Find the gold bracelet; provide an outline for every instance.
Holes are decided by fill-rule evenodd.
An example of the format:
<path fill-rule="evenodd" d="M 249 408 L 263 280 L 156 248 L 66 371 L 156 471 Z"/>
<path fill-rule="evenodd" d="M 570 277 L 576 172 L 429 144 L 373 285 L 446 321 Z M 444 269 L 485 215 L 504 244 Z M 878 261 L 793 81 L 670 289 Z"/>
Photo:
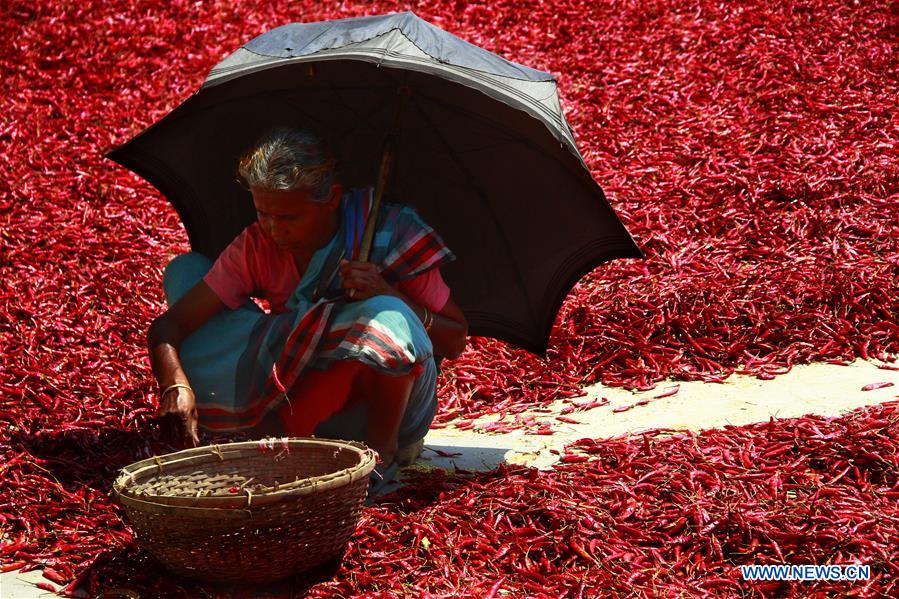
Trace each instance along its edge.
<path fill-rule="evenodd" d="M 183 388 L 189 390 L 193 392 L 192 388 L 188 385 L 182 384 L 174 384 L 169 386 L 162 391 L 160 395 L 160 399 L 164 398 L 166 394 L 175 389 L 179 388 Z"/>
<path fill-rule="evenodd" d="M 426 319 L 425 317 L 424 327 L 427 333 L 429 332 L 432 325 L 434 321 L 434 313 L 425 306 L 425 313 Z"/>

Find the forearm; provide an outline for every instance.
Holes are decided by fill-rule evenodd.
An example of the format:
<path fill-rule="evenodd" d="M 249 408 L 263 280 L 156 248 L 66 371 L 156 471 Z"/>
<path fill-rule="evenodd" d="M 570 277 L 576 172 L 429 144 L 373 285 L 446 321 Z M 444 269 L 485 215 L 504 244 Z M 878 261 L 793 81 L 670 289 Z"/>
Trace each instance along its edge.
<path fill-rule="evenodd" d="M 182 339 L 174 327 L 163 318 L 158 318 L 152 324 L 148 333 L 148 351 L 152 369 L 155 377 L 162 390 L 174 384 L 188 385 L 189 381 L 182 367 L 179 352 Z"/>
<path fill-rule="evenodd" d="M 461 354 L 465 347 L 467 339 L 467 326 L 453 319 L 432 311 L 430 311 L 432 319 L 428 332 L 433 344 L 435 354 L 449 358 L 454 358 Z M 428 318 L 426 308 L 411 299 L 400 291 L 396 291 L 395 295 L 406 303 L 415 313 L 424 324 Z"/>
<path fill-rule="evenodd" d="M 148 352 L 155 377 L 163 390 L 174 384 L 188 385 L 188 379 L 181 365 L 180 350 L 182 342 L 211 318 L 226 309 L 225 305 L 206 283 L 201 281 L 190 290 L 173 306 L 153 321 L 148 331 Z"/>

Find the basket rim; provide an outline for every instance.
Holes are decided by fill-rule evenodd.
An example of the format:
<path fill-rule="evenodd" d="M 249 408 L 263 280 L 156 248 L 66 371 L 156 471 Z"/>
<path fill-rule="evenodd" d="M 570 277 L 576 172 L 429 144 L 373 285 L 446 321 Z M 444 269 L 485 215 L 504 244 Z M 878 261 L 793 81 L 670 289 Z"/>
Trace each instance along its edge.
<path fill-rule="evenodd" d="M 289 498 L 326 492 L 352 483 L 368 476 L 375 466 L 375 452 L 359 442 L 311 437 L 284 437 L 204 446 L 152 457 L 131 464 L 123 468 L 113 484 L 112 493 L 115 499 L 122 504 L 146 512 L 171 513 L 175 510 L 187 509 L 199 516 L 199 511 L 212 510 L 219 515 L 224 511 L 238 511 L 245 514 L 254 507 L 269 505 L 283 501 Z M 359 458 L 358 463 L 350 467 L 320 476 L 304 478 L 294 482 L 264 489 L 254 493 L 248 489 L 242 494 L 189 497 L 137 494 L 128 488 L 145 476 L 161 473 L 166 467 L 201 464 L 215 458 L 223 461 L 234 460 L 251 455 L 258 455 L 260 450 L 274 452 L 298 449 L 311 446 L 323 446 L 356 452 Z"/>

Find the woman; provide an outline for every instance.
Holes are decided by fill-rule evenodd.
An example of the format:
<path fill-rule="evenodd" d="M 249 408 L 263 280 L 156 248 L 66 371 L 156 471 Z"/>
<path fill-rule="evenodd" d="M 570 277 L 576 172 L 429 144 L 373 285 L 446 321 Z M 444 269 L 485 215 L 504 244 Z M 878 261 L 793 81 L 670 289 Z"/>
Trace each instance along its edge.
<path fill-rule="evenodd" d="M 454 256 L 410 208 L 384 203 L 378 217 L 378 228 L 369 263 L 356 260 L 362 228 L 371 202 L 371 189 L 344 191 L 335 176 L 335 162 L 320 139 L 306 131 L 280 128 L 268 134 L 240 160 L 238 172 L 251 192 L 258 220 L 243 231 L 213 263 L 195 252 L 178 257 L 166 268 L 165 285 L 169 309 L 152 323 L 148 336 L 151 363 L 161 391 L 158 413 L 178 442 L 187 447 L 198 444 L 197 425 L 216 431 L 250 430 L 260 434 L 317 435 L 364 440 L 390 466 L 401 447 L 419 446 L 436 411 L 436 370 L 434 355 L 456 358 L 466 345 L 467 323 L 438 272 Z M 268 300 L 272 313 L 266 314 L 250 300 L 254 297 Z"/>

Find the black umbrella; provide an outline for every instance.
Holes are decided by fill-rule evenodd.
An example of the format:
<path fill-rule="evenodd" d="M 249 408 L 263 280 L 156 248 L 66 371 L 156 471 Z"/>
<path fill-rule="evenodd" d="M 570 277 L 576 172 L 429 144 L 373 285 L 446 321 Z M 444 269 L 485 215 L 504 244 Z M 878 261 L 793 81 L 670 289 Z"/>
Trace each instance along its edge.
<path fill-rule="evenodd" d="M 442 271 L 469 323 L 471 334 L 499 338 L 542 355 L 559 306 L 579 277 L 612 258 L 644 257 L 588 172 L 561 109 L 553 75 L 513 63 L 468 43 L 408 13 L 282 26 L 256 38 L 216 65 L 200 90 L 154 125 L 108 155 L 148 180 L 170 200 L 184 223 L 193 249 L 213 258 L 256 217 L 249 193 L 235 180 L 237 156 L 274 125 L 300 125 L 316 129 L 330 141 L 341 160 L 340 178 L 346 187 L 375 183 L 386 135 L 396 127 L 398 132 L 387 197 L 412 204 L 459 258 Z"/>

